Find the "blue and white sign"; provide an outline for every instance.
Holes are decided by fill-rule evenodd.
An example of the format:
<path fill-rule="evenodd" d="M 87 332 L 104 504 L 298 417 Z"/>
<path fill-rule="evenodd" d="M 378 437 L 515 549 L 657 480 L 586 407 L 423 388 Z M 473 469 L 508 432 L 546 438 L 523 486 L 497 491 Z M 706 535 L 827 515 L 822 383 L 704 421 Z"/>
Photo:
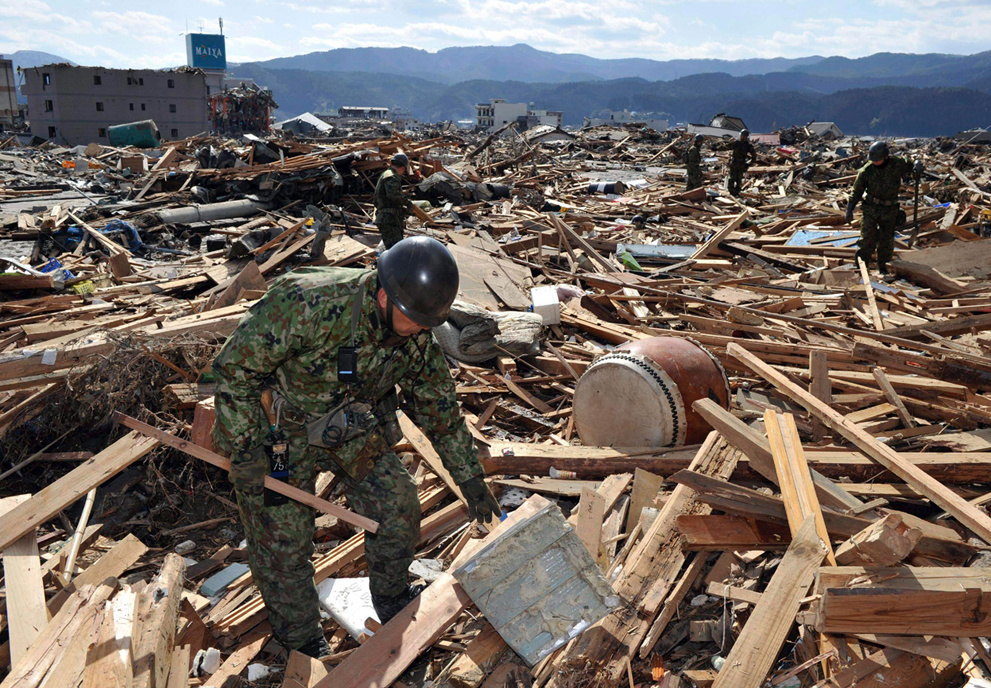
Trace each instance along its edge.
<path fill-rule="evenodd" d="M 186 35 L 187 59 L 189 66 L 206 70 L 226 70 L 225 36 L 221 35 L 192 33 Z"/>

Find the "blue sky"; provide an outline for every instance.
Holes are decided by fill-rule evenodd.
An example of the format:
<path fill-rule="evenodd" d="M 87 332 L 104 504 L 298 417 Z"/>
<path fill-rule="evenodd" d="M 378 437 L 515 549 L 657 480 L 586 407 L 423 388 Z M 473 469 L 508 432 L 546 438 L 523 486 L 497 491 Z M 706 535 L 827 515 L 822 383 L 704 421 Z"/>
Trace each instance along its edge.
<path fill-rule="evenodd" d="M 349 0 L 345 2 L 238 0 L 175 0 L 171 2 L 76 0 L 0 0 L 0 54 L 25 49 L 55 53 L 81 64 L 111 67 L 169 67 L 185 63 L 184 32 L 216 31 L 218 17 L 223 17 L 229 62 L 260 60 L 342 47 L 409 46 L 434 51 L 449 46 L 529 44 L 544 51 L 582 53 L 596 57 L 693 58 L 795 57 L 815 54 L 857 57 L 878 52 L 938 52 L 967 54 L 991 49 L 991 0 L 819 0 L 815 2 L 750 0 L 435 0 Z"/>

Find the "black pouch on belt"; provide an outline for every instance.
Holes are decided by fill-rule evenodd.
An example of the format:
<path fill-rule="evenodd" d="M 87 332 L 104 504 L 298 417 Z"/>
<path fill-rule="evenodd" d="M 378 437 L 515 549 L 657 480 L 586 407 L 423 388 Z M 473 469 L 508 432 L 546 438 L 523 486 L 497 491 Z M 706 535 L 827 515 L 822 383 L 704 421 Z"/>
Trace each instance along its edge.
<path fill-rule="evenodd" d="M 270 432 L 266 437 L 263 443 L 266 455 L 269 459 L 270 477 L 288 483 L 289 476 L 288 443 L 283 432 L 279 430 Z M 289 497 L 267 488 L 264 492 L 264 506 L 279 506 L 288 502 Z"/>

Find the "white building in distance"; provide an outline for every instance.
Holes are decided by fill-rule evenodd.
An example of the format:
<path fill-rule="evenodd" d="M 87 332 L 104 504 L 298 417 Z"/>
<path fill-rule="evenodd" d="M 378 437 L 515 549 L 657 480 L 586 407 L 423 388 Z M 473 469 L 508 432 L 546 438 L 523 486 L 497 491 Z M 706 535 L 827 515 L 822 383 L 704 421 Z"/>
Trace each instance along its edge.
<path fill-rule="evenodd" d="M 559 111 L 539 110 L 531 110 L 526 103 L 508 103 L 503 99 L 491 99 L 489 103 L 476 104 L 476 123 L 479 128 L 487 132 L 493 132 L 511 122 L 520 122 L 524 130 L 533 126 L 546 125 L 557 128 L 562 127 L 563 113 Z"/>

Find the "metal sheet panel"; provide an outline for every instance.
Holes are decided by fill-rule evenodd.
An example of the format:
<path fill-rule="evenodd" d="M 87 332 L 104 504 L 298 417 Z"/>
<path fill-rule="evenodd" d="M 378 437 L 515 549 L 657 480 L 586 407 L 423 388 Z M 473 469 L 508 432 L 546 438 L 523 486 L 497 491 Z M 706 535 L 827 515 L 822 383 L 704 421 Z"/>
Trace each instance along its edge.
<path fill-rule="evenodd" d="M 507 643 L 532 666 L 548 654 L 598 621 L 619 604 L 619 599 L 556 505 L 549 505 L 532 517 L 512 528 L 454 573 L 461 585 Z"/>

